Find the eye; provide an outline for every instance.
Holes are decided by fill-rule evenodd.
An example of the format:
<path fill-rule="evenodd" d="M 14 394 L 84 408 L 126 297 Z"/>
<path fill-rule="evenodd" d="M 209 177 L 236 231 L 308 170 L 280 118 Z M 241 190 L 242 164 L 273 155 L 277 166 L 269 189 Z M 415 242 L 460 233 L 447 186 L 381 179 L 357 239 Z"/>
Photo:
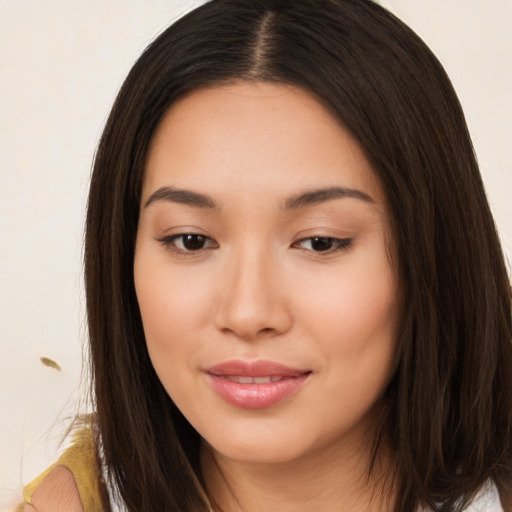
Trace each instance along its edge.
<path fill-rule="evenodd" d="M 169 236 L 157 240 L 162 243 L 168 248 L 175 251 L 184 253 L 195 252 L 206 249 L 217 247 L 216 242 L 211 238 L 201 234 L 193 233 L 183 233 Z"/>
<path fill-rule="evenodd" d="M 311 237 L 309 238 L 305 238 L 295 243 L 294 246 L 300 248 L 316 252 L 327 253 L 335 252 L 347 249 L 352 245 L 353 239 L 349 238 L 345 239 L 340 239 L 332 237 Z"/>

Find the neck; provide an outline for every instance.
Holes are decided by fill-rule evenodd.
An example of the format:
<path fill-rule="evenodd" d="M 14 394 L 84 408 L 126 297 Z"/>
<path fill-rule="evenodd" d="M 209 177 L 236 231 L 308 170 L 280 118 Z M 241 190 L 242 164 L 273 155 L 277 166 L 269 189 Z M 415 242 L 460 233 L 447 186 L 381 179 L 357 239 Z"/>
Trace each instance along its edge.
<path fill-rule="evenodd" d="M 313 455 L 306 455 L 289 462 L 270 463 L 238 461 L 226 458 L 205 444 L 202 455 L 202 468 L 207 494 L 210 496 L 216 512 L 303 512 L 315 510 L 343 512 L 390 512 L 393 508 L 394 488 L 392 478 L 394 472 L 390 450 L 382 442 L 371 471 L 371 446 L 351 445 L 348 449 L 341 444 L 337 446 L 329 445 L 324 452 L 317 450 Z"/>

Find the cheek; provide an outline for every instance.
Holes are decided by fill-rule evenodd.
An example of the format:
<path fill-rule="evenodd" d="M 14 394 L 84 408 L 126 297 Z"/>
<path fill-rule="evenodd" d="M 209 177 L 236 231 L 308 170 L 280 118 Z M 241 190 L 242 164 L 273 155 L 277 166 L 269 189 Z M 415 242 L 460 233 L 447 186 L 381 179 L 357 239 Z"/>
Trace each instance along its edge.
<path fill-rule="evenodd" d="M 204 290 L 193 290 L 192 283 L 182 284 L 179 279 L 169 279 L 160 275 L 149 278 L 143 275 L 135 281 L 137 297 L 148 342 L 161 338 L 173 336 L 173 332 L 189 332 L 198 328 L 197 319 L 206 316 L 204 305 L 205 299 Z"/>
<path fill-rule="evenodd" d="M 134 268 L 134 278 L 137 298 L 148 343 L 162 341 L 178 332 L 188 332 L 198 328 L 198 323 L 202 318 L 204 323 L 207 316 L 208 290 L 208 283 L 201 279 L 201 275 L 195 270 L 193 265 L 185 265 L 177 267 L 169 261 L 169 256 L 163 248 L 157 247 L 147 241 L 148 235 L 142 232 L 143 241 L 138 240 L 135 253 Z"/>
<path fill-rule="evenodd" d="M 366 341 L 371 342 L 374 337 L 387 334 L 396 335 L 397 320 L 399 308 L 398 288 L 394 274 L 388 263 L 377 258 L 374 263 L 369 257 L 366 261 L 362 260 L 356 265 L 351 265 L 324 276 L 318 273 L 309 280 L 302 292 L 304 317 L 310 320 L 311 328 L 338 333 L 348 347 L 353 344 L 355 349 Z"/>
<path fill-rule="evenodd" d="M 135 255 L 134 273 L 135 285 L 148 351 L 155 370 L 166 388 L 170 385 L 169 380 L 179 380 L 181 375 L 189 369 L 190 357 L 201 338 L 198 333 L 207 322 L 208 315 L 207 306 L 208 299 L 205 287 L 201 287 L 191 267 L 185 268 L 179 272 L 173 272 L 165 253 L 141 243 L 137 248 Z"/>
<path fill-rule="evenodd" d="M 185 293 L 185 286 L 177 280 L 170 279 L 153 268 L 153 272 L 147 272 L 135 266 L 135 284 L 143 325 L 147 349 L 154 369 L 159 379 L 169 395 L 176 404 L 189 403 L 192 397 L 187 394 L 191 388 L 188 384 L 194 371 L 194 356 L 198 347 L 197 322 L 193 322 L 192 318 L 197 318 L 197 297 L 192 298 L 193 293 L 189 291 Z"/>
<path fill-rule="evenodd" d="M 395 283 L 393 275 L 384 271 L 376 281 L 375 275 L 356 276 L 352 274 L 351 279 L 346 278 L 331 293 L 310 295 L 308 305 L 311 321 L 309 325 L 311 337 L 315 339 L 322 354 L 322 363 L 319 374 L 324 386 L 325 392 L 316 403 L 319 411 L 330 411 L 325 421 L 334 427 L 332 431 L 336 432 L 339 425 L 349 426 L 355 424 L 369 412 L 383 394 L 393 373 L 398 335 L 399 308 Z M 344 405 L 338 409 L 331 405 L 336 402 Z"/>
<path fill-rule="evenodd" d="M 395 276 L 386 258 L 378 258 L 379 251 L 375 251 L 374 255 L 360 260 L 360 264 L 350 266 L 320 280 L 317 273 L 314 286 L 308 286 L 310 293 L 304 294 L 303 317 L 308 319 L 307 326 L 310 338 L 317 340 L 318 345 L 323 354 L 324 367 L 329 370 L 326 374 L 334 393 L 338 393 L 340 389 L 350 390 L 350 401 L 370 401 L 377 397 L 383 390 L 392 374 L 398 336 L 400 308 L 398 288 Z"/>

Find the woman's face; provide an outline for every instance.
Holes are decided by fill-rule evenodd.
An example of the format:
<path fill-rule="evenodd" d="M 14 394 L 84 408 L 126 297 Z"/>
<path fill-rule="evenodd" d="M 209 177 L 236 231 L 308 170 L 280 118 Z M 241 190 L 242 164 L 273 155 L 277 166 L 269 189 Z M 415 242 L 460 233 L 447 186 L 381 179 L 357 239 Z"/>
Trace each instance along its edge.
<path fill-rule="evenodd" d="M 135 284 L 150 357 L 160 380 L 179 409 L 217 454 L 238 461 L 283 462 L 361 441 L 373 424 L 375 407 L 392 374 L 399 314 L 398 284 L 390 260 L 390 226 L 383 192 L 371 167 L 357 143 L 319 102 L 302 90 L 282 85 L 242 83 L 196 91 L 174 104 L 166 114 L 151 144 L 145 174 L 135 256 Z"/>

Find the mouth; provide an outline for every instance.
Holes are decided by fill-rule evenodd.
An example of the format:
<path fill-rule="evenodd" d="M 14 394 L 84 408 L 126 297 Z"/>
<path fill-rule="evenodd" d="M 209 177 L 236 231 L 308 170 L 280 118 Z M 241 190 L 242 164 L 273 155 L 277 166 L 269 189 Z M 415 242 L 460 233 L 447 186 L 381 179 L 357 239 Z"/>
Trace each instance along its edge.
<path fill-rule="evenodd" d="M 212 388 L 223 400 L 234 406 L 246 409 L 262 409 L 274 406 L 299 391 L 308 380 L 312 372 L 308 370 L 293 368 L 269 361 L 257 361 L 249 363 L 241 361 L 229 361 L 204 370 Z"/>
<path fill-rule="evenodd" d="M 245 376 L 221 375 L 218 376 L 225 379 L 234 382 L 241 384 L 267 384 L 273 382 L 277 382 L 284 379 L 290 377 L 278 376 L 252 377 Z"/>

